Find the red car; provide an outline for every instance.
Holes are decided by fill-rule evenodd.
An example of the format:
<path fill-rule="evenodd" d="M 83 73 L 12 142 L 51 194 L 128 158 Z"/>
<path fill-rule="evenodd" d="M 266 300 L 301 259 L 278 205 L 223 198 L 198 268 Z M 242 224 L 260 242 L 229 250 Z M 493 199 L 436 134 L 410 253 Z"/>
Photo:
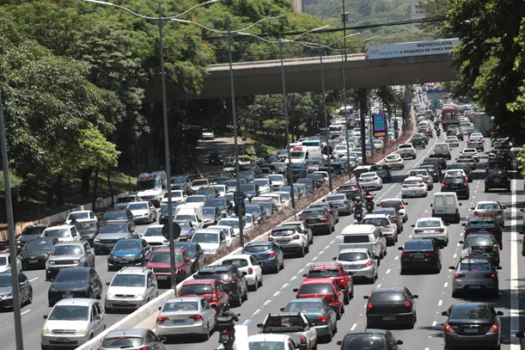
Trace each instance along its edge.
<path fill-rule="evenodd" d="M 214 279 L 199 279 L 193 280 L 185 281 L 179 291 L 179 297 L 188 296 L 199 296 L 204 298 L 209 302 L 210 307 L 214 308 L 218 312 L 220 311 L 220 307 L 222 304 L 229 303 L 229 298 L 228 293 L 226 293 L 223 286 L 221 282 Z"/>
<path fill-rule="evenodd" d="M 314 278 L 310 279 L 306 279 L 298 289 L 292 290 L 297 293 L 295 298 L 324 298 L 336 312 L 337 318 L 339 320 L 344 312 L 344 294 L 342 289 L 337 284 L 334 279 L 324 278 Z"/>
<path fill-rule="evenodd" d="M 170 279 L 170 258 L 169 247 L 164 248 L 159 248 L 153 251 L 148 261 L 147 266 L 148 268 L 152 269 L 158 281 L 169 283 Z M 176 278 L 177 281 L 181 281 L 188 277 L 192 272 L 192 262 L 186 249 L 182 248 L 183 249 L 175 249 L 175 256 Z"/>
<path fill-rule="evenodd" d="M 336 263 L 315 263 L 311 265 L 309 270 L 307 274 L 303 275 L 303 277 L 306 277 L 306 280 L 323 278 L 324 279 L 329 278 L 334 280 L 335 282 L 343 292 L 344 296 L 344 304 L 347 305 L 353 297 L 354 293 L 353 286 L 353 279 L 350 272 L 344 270 L 342 264 Z"/>

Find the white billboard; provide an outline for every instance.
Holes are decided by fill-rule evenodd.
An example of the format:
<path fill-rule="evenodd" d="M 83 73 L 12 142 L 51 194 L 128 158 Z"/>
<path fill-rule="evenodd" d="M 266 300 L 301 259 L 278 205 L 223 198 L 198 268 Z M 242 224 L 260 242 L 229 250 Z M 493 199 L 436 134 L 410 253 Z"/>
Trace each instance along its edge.
<path fill-rule="evenodd" d="M 379 59 L 418 56 L 442 54 L 449 54 L 453 48 L 459 44 L 459 38 L 454 38 L 452 39 L 441 39 L 429 41 L 412 42 L 393 44 L 372 45 L 365 48 L 365 59 Z"/>

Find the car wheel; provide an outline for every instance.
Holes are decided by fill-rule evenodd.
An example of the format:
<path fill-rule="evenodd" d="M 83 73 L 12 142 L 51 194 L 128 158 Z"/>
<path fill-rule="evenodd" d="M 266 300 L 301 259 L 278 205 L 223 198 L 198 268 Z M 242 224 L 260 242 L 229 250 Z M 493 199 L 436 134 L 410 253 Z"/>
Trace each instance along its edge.
<path fill-rule="evenodd" d="M 208 323 L 204 333 L 203 335 L 203 339 L 204 341 L 208 341 L 210 338 L 210 332 L 209 323 Z"/>
<path fill-rule="evenodd" d="M 281 268 L 281 266 L 279 264 L 275 267 L 274 272 L 275 273 L 279 273 L 279 272 Z"/>
<path fill-rule="evenodd" d="M 428 196 L 428 192 L 425 192 L 424 197 L 427 197 Z"/>
<path fill-rule="evenodd" d="M 303 246 L 301 246 L 301 248 L 299 252 L 299 256 L 302 257 L 306 256 L 305 255 L 305 250 Z"/>
<path fill-rule="evenodd" d="M 259 281 L 259 287 L 262 287 L 263 285 L 263 276 L 261 273 L 261 279 Z"/>
<path fill-rule="evenodd" d="M 344 296 L 344 304 L 347 305 L 350 303 L 350 294 L 348 290 L 347 291 Z"/>
<path fill-rule="evenodd" d="M 485 185 L 484 191 L 485 193 L 489 192 L 489 188 L 486 186 Z"/>
<path fill-rule="evenodd" d="M 342 311 L 343 310 L 339 309 L 336 314 L 336 320 L 340 320 L 342 315 Z"/>
<path fill-rule="evenodd" d="M 50 346 L 41 345 L 41 350 L 50 350 L 51 349 Z"/>
<path fill-rule="evenodd" d="M 256 278 L 255 283 L 252 287 L 251 286 L 252 291 L 257 291 L 259 286 L 259 282 Z"/>
<path fill-rule="evenodd" d="M 33 295 L 33 291 L 31 290 L 30 289 L 26 303 L 26 304 L 30 305 L 28 304 L 32 304 Z"/>
<path fill-rule="evenodd" d="M 246 288 L 243 298 L 243 301 L 248 301 L 248 288 Z"/>
<path fill-rule="evenodd" d="M 308 254 L 310 250 L 309 246 L 308 244 L 305 248 L 305 252 Z"/>

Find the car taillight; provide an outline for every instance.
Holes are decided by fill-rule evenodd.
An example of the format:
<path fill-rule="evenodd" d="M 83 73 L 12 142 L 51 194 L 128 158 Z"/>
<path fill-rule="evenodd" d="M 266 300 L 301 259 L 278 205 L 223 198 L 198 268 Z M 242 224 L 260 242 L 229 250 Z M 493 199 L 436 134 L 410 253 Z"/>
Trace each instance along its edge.
<path fill-rule="evenodd" d="M 253 268 L 249 267 L 248 270 L 248 274 L 251 275 L 253 274 Z"/>
<path fill-rule="evenodd" d="M 456 213 L 459 213 L 459 209 L 457 207 L 456 209 Z"/>
<path fill-rule="evenodd" d="M 227 334 L 229 331 L 226 329 L 225 328 L 222 332 L 222 334 Z"/>
<path fill-rule="evenodd" d="M 300 238 L 300 236 L 298 235 L 294 235 L 292 238 L 296 240 Z"/>
<path fill-rule="evenodd" d="M 403 252 L 402 255 L 402 257 L 411 257 L 411 253 Z"/>
<path fill-rule="evenodd" d="M 321 221 L 326 221 L 329 219 L 325 217 L 318 219 Z"/>
<path fill-rule="evenodd" d="M 215 301 L 219 300 L 217 293 L 213 293 L 212 298 L 213 301 Z"/>
<path fill-rule="evenodd" d="M 365 264 L 366 268 L 367 267 L 371 266 L 373 262 L 371 261 L 373 260 L 368 260 Z"/>
<path fill-rule="evenodd" d="M 499 245 L 498 244 L 494 244 L 494 249 L 493 247 L 494 251 L 499 251 Z"/>
<path fill-rule="evenodd" d="M 409 309 L 411 309 L 412 305 L 410 301 L 406 301 L 404 305 Z"/>
<path fill-rule="evenodd" d="M 234 280 L 222 280 L 222 282 L 227 283 L 236 283 L 236 281 Z"/>
<path fill-rule="evenodd" d="M 464 183 L 463 185 L 464 187 L 468 187 L 468 183 Z"/>
<path fill-rule="evenodd" d="M 473 215 L 475 216 L 479 216 L 479 212 L 475 211 L 474 211 Z"/>
<path fill-rule="evenodd" d="M 269 255 L 270 259 L 272 257 L 274 257 L 276 256 L 276 252 L 271 252 Z"/>
<path fill-rule="evenodd" d="M 445 327 L 445 332 L 448 333 L 455 333 L 455 332 L 449 324 L 446 324 Z"/>
<path fill-rule="evenodd" d="M 422 188 L 426 186 L 423 184 L 421 184 L 417 187 Z"/>
<path fill-rule="evenodd" d="M 443 185 L 440 187 L 444 188 L 448 185 L 444 184 L 441 184 Z"/>
<path fill-rule="evenodd" d="M 399 218 L 395 217 L 393 218 L 394 222 L 397 222 L 399 220 L 397 219 Z"/>
<path fill-rule="evenodd" d="M 268 237 L 268 241 L 272 241 L 275 239 L 272 237 Z"/>
<path fill-rule="evenodd" d="M 499 329 L 499 326 L 496 324 L 494 324 L 490 327 L 492 328 L 488 331 L 490 332 L 497 333 Z"/>
<path fill-rule="evenodd" d="M 147 347 L 142 347 L 135 349 L 138 350 L 150 350 L 150 347 L 146 346 Z"/>
<path fill-rule="evenodd" d="M 332 215 L 333 211 L 334 210 L 329 210 L 329 214 L 330 212 Z"/>
<path fill-rule="evenodd" d="M 501 216 L 503 214 L 501 213 L 503 212 L 500 211 L 496 212 L 497 217 L 498 216 Z"/>
<path fill-rule="evenodd" d="M 342 190 L 338 190 L 337 193 L 342 193 Z"/>
<path fill-rule="evenodd" d="M 328 321 L 328 320 L 327 316 L 319 316 L 315 319 L 315 323 L 327 323 Z"/>
<path fill-rule="evenodd" d="M 398 208 L 401 209 L 403 209 L 404 208 L 402 204 L 400 204 Z M 382 208 L 382 207 L 381 206 L 381 208 Z"/>
<path fill-rule="evenodd" d="M 510 178 L 507 178 L 507 181 L 510 181 Z"/>
<path fill-rule="evenodd" d="M 423 230 L 419 230 L 417 229 L 413 231 L 415 232 L 413 233 L 419 233 L 423 232 Z"/>
<path fill-rule="evenodd" d="M 367 305 L 367 310 L 373 309 L 372 308 L 373 306 L 371 302 L 368 302 Z"/>
<path fill-rule="evenodd" d="M 489 275 L 489 277 L 494 278 L 496 278 L 496 275 L 493 273 Z"/>
<path fill-rule="evenodd" d="M 439 253 L 437 252 L 429 252 L 425 254 L 425 256 L 430 257 L 434 256 L 438 256 Z"/>
<path fill-rule="evenodd" d="M 446 230 L 442 229 L 438 229 L 437 232 L 443 232 Z"/>
<path fill-rule="evenodd" d="M 302 335 L 300 337 L 300 344 L 306 344 L 306 337 Z"/>
<path fill-rule="evenodd" d="M 168 317 L 158 317 L 156 321 L 158 323 L 162 323 L 168 320 Z"/>
<path fill-rule="evenodd" d="M 338 279 L 336 280 L 339 285 L 342 285 L 340 284 L 344 285 L 345 283 L 345 279 L 343 278 Z"/>
<path fill-rule="evenodd" d="M 402 188 L 406 188 L 405 189 L 409 187 L 405 185 L 403 185 Z"/>
<path fill-rule="evenodd" d="M 435 212 L 435 209 L 432 209 L 432 213 L 434 216 Z"/>
<path fill-rule="evenodd" d="M 199 320 L 203 320 L 203 317 L 200 315 L 192 315 L 188 317 L 190 318 L 189 319 L 195 320 L 195 321 Z"/>
<path fill-rule="evenodd" d="M 466 276 L 463 274 L 457 274 L 457 273 L 453 276 L 456 278 L 460 278 Z"/>
<path fill-rule="evenodd" d="M 301 219 L 300 222 L 306 222 L 306 220 L 305 219 Z"/>

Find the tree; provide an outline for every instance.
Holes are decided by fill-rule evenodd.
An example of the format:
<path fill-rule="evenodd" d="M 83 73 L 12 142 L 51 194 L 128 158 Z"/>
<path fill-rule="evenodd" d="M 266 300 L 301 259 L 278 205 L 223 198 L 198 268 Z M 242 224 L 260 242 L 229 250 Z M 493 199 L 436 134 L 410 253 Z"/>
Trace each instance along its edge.
<path fill-rule="evenodd" d="M 454 0 L 452 4 L 447 23 L 448 29 L 454 33 L 460 38 L 461 42 L 454 52 L 454 62 L 460 73 L 461 88 L 491 115 L 495 117 L 496 134 L 512 137 L 519 145 L 525 141 L 525 135 L 521 132 L 524 126 L 522 117 L 525 110 L 522 102 L 525 96 L 525 72 L 522 62 L 525 47 L 524 43 L 525 29 L 522 16 L 525 11 L 525 2 L 509 0 Z"/>
<path fill-rule="evenodd" d="M 416 6 L 419 12 L 421 12 L 425 18 L 430 18 L 442 16 L 446 16 L 452 5 L 452 0 L 424 0 L 426 1 L 419 2 Z M 418 24 L 418 28 L 430 34 L 435 38 L 448 38 L 453 37 L 453 33 L 451 33 L 450 28 L 447 27 L 444 22 L 438 22 L 430 22 Z"/>

